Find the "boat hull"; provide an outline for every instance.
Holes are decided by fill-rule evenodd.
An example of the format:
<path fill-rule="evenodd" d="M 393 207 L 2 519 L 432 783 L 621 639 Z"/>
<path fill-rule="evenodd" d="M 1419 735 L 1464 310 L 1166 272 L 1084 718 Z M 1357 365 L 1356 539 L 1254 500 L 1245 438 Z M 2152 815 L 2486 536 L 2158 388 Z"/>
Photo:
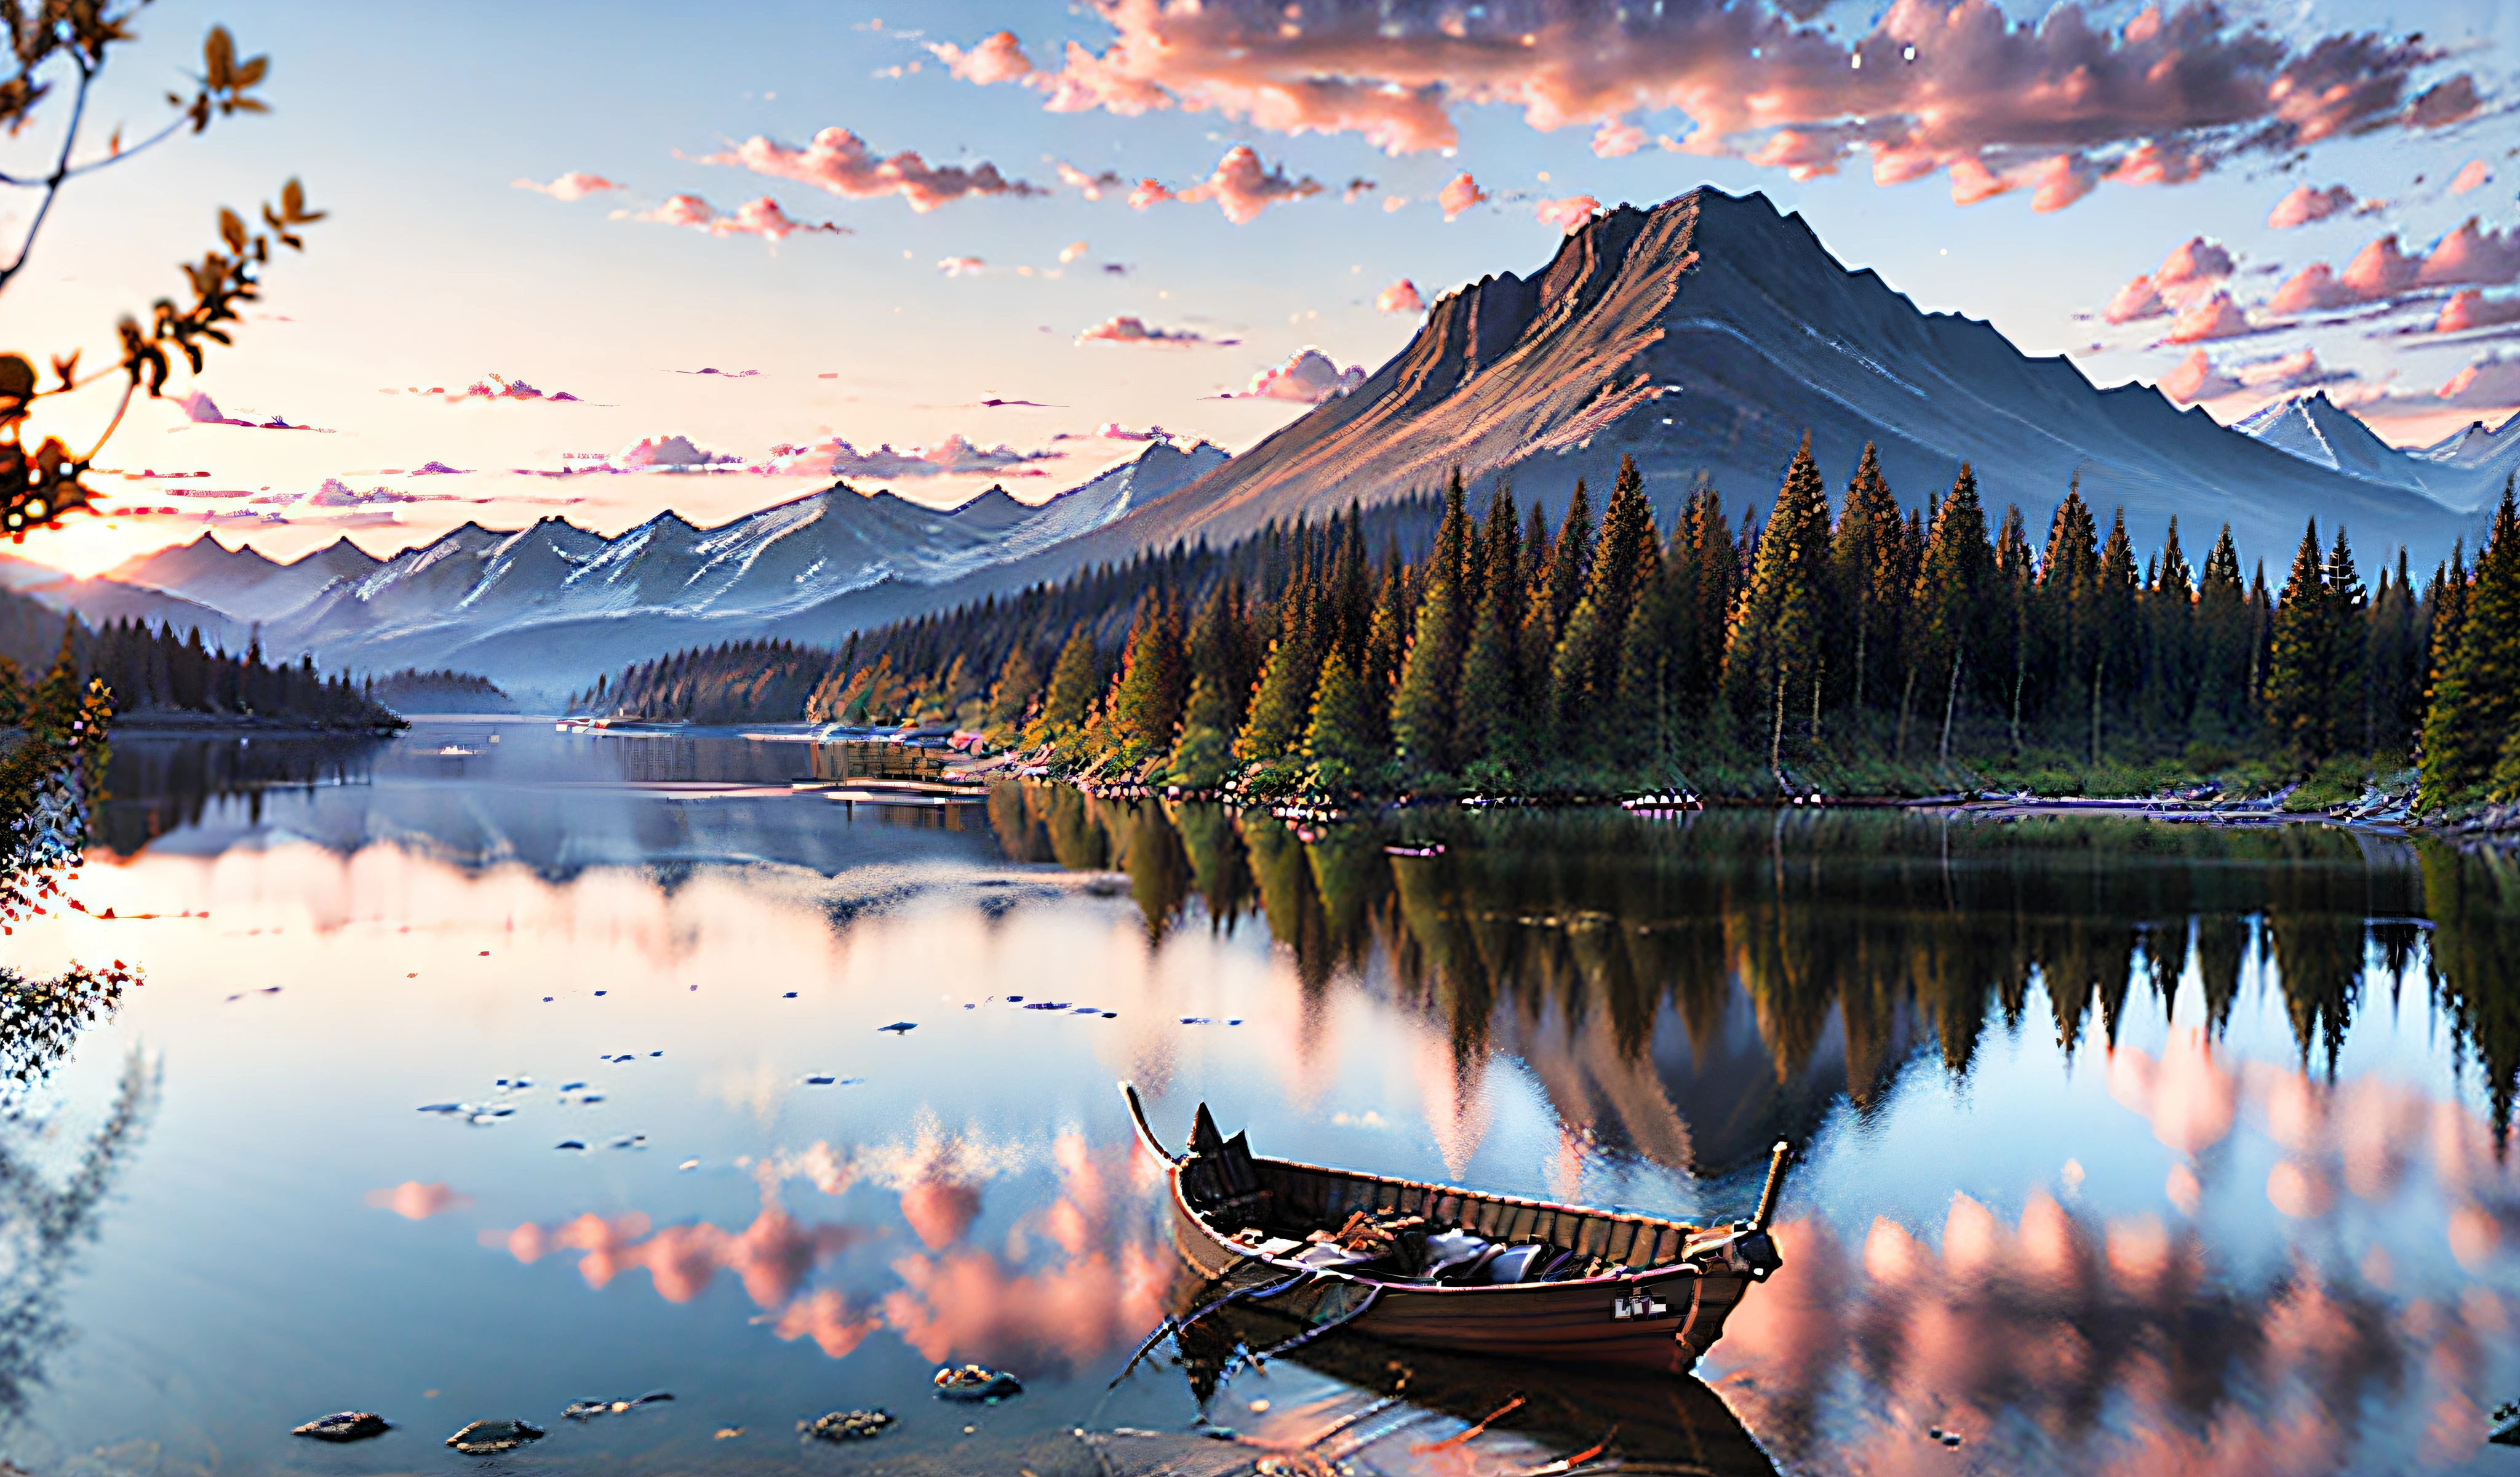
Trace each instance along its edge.
<path fill-rule="evenodd" d="M 1332 1272 L 1319 1274 L 1320 1284 L 1347 1283 L 1340 1307 L 1353 1308 L 1373 1288 L 1372 1305 L 1342 1326 L 1392 1343 L 1464 1354 L 1688 1372 L 1716 1339 L 1750 1283 L 1749 1276 L 1676 1264 L 1578 1280 L 1495 1287 L 1454 1287 L 1383 1282 Z M 1213 1279 L 1252 1266 L 1299 1271 L 1292 1264 L 1263 1263 L 1214 1230 L 1190 1207 L 1176 1172 L 1168 1176 L 1175 1245 L 1193 1269 Z"/>

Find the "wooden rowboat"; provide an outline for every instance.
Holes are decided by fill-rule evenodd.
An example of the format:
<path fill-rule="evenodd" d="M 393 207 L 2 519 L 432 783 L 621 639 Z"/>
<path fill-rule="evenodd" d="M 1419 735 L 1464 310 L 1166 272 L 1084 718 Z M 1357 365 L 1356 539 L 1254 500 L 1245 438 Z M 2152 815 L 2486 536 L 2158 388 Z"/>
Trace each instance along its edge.
<path fill-rule="evenodd" d="M 1464 1353 L 1688 1371 L 1714 1343 L 1748 1288 L 1783 1265 L 1769 1231 L 1789 1148 L 1778 1143 L 1756 1215 L 1730 1225 L 1704 1227 L 1649 1216 L 1609 1212 L 1253 1156 L 1242 1133 L 1224 1139 L 1203 1103 L 1196 1109 L 1189 1151 L 1174 1155 L 1155 1137 L 1134 1086 L 1122 1085 L 1141 1137 L 1167 1165 L 1176 1246 L 1195 1270 L 1219 1282 L 1254 1267 L 1282 1274 L 1238 1297 L 1305 1306 L 1306 1339 L 1338 1326 L 1393 1343 Z M 1307 1237 L 1317 1230 L 1337 1231 L 1358 1215 L 1421 1219 L 1427 1246 L 1462 1252 L 1431 1267 L 1415 1251 L 1357 1257 Z"/>

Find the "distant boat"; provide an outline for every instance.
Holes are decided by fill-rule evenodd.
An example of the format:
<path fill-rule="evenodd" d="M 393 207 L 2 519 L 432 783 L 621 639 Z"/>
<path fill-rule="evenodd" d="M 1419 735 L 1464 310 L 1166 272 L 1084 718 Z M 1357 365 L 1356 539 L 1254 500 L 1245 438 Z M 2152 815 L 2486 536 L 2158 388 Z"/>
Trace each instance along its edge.
<path fill-rule="evenodd" d="M 1257 1306 L 1313 1296 L 1307 1337 L 1335 1326 L 1395 1343 L 1475 1354 L 1688 1371 L 1720 1336 L 1726 1319 L 1752 1284 L 1765 1280 L 1783 1264 L 1768 1229 L 1781 1186 L 1788 1146 L 1777 1144 L 1756 1215 L 1730 1226 L 1700 1226 L 1640 1214 L 1608 1212 L 1253 1156 L 1242 1133 L 1224 1139 L 1203 1103 L 1195 1112 L 1189 1152 L 1174 1156 L 1153 1134 L 1134 1086 L 1122 1085 L 1142 1140 L 1167 1164 L 1176 1245 L 1194 1269 L 1215 1280 L 1254 1265 L 1286 1274 L 1269 1291 L 1231 1295 Z"/>

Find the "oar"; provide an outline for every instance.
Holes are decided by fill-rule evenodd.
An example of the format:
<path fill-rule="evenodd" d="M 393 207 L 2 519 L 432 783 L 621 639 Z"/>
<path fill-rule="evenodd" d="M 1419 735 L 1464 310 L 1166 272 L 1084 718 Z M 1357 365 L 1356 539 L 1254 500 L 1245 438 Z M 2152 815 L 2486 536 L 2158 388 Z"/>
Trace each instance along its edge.
<path fill-rule="evenodd" d="M 1749 1227 L 1752 1232 L 1763 1232 L 1769 1227 L 1780 1194 L 1791 1148 L 1787 1141 L 1780 1139 L 1773 1147 L 1771 1164 L 1758 1207 Z"/>

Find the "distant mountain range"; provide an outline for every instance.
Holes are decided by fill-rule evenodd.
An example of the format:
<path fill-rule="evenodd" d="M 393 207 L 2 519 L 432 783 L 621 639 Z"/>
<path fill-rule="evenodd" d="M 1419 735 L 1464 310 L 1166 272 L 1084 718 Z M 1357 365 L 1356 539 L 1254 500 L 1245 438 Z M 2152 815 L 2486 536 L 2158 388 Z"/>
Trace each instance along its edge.
<path fill-rule="evenodd" d="M 1870 440 L 1902 500 L 1921 506 L 1970 461 L 1990 509 L 2019 503 L 2038 541 L 2070 485 L 2103 511 L 2123 506 L 2138 547 L 2156 547 L 2173 514 L 2196 558 L 2228 520 L 2247 559 L 2281 567 L 2309 517 L 2346 525 L 2368 563 L 2404 544 L 2426 567 L 2446 553 L 2520 459 L 2520 429 L 2482 427 L 2416 453 L 2393 449 L 2321 394 L 2283 401 L 2230 430 L 2138 384 L 2097 390 L 2066 359 L 2025 357 L 1986 322 L 1920 310 L 1868 270 L 1846 270 L 1800 221 L 1759 197 L 1698 189 L 1650 210 L 1622 206 L 1574 231 L 1540 274 L 1489 276 L 1437 301 L 1412 343 L 1356 389 L 1302 415 L 1241 455 L 1164 443 L 1036 508 L 995 489 L 945 512 L 842 485 L 703 531 L 669 512 L 610 539 L 554 518 L 511 533 L 468 526 L 382 562 L 344 541 L 287 565 L 202 539 L 130 561 L 98 580 L 70 581 L 24 564 L 0 564 L 0 584 L 87 615 L 197 623 L 234 648 L 257 623 L 267 649 L 373 672 L 407 667 L 478 671 L 529 700 L 585 685 L 596 672 L 676 649 L 763 635 L 835 644 L 852 629 L 980 598 L 1188 539 L 1223 543 L 1268 525 L 1438 488 L 1456 467 L 1481 483 L 1508 476 L 1521 498 L 1560 509 L 1578 476 L 1604 495 L 1622 455 L 1633 455 L 1667 517 L 1702 472 L 1736 505 L 1766 506 L 1804 434 L 1836 484 Z"/>

